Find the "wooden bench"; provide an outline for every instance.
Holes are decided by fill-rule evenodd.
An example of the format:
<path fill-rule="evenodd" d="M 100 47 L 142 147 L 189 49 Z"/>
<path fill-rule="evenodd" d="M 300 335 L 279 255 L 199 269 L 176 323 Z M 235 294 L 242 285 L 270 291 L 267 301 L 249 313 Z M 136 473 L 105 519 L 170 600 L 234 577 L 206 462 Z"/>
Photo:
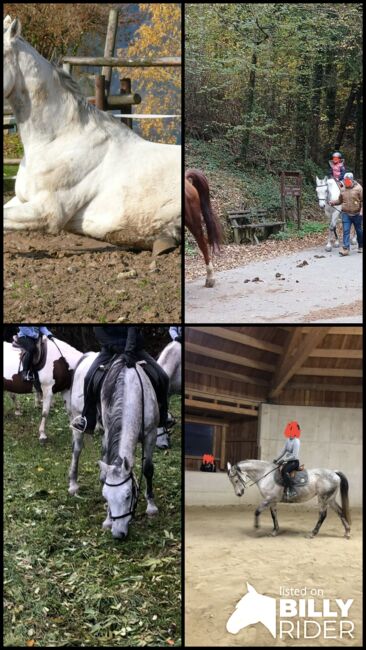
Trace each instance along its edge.
<path fill-rule="evenodd" d="M 286 222 L 272 219 L 271 218 L 269 210 L 265 208 L 252 208 L 244 210 L 229 211 L 228 215 L 234 234 L 235 243 L 240 244 L 244 241 L 248 241 L 259 244 L 259 239 L 266 239 L 272 234 L 279 232 L 283 227 Z"/>

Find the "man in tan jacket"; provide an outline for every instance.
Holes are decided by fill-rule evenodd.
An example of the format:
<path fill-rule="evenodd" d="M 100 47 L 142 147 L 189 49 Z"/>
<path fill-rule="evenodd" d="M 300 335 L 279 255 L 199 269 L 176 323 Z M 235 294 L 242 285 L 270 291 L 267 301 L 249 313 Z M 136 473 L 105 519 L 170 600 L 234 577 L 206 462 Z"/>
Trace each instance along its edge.
<path fill-rule="evenodd" d="M 353 174 L 349 172 L 344 175 L 343 183 L 345 187 L 341 191 L 339 199 L 330 201 L 330 205 L 342 205 L 343 241 L 343 249 L 338 253 L 342 256 L 349 256 L 350 248 L 350 230 L 352 222 L 356 231 L 358 246 L 358 252 L 362 254 L 363 246 L 362 213 L 363 197 L 362 186 L 354 180 Z"/>

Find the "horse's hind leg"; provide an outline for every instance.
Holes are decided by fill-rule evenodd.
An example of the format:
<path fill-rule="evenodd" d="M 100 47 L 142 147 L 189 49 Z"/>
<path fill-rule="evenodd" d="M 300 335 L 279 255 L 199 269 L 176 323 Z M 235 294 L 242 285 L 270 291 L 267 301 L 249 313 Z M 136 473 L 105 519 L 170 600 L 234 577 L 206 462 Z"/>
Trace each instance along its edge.
<path fill-rule="evenodd" d="M 330 500 L 329 504 L 332 509 L 337 513 L 340 518 L 345 529 L 345 536 L 348 540 L 350 537 L 350 532 L 351 530 L 349 525 L 343 515 L 342 509 L 336 501 L 335 499 L 331 501 Z"/>
<path fill-rule="evenodd" d="M 42 443 L 47 441 L 47 435 L 45 429 L 46 425 L 46 421 L 48 417 L 51 406 L 53 396 L 51 387 L 48 387 L 43 390 L 42 416 L 42 417 L 39 429 L 39 441 Z"/>
<path fill-rule="evenodd" d="M 327 515 L 327 506 L 323 504 L 322 504 L 320 508 L 318 521 L 315 527 L 306 537 L 311 538 L 313 538 L 318 533 L 321 526 Z"/>
<path fill-rule="evenodd" d="M 83 446 L 83 433 L 74 429 L 72 429 L 73 440 L 72 445 L 72 458 L 69 473 L 69 486 L 68 490 L 69 494 L 74 495 L 78 492 L 79 486 L 77 482 L 78 474 L 78 466 L 80 454 L 82 450 Z"/>
<path fill-rule="evenodd" d="M 9 393 L 12 401 L 13 402 L 14 414 L 15 416 L 19 416 L 23 413 L 21 413 L 20 401 L 18 395 L 14 393 Z"/>

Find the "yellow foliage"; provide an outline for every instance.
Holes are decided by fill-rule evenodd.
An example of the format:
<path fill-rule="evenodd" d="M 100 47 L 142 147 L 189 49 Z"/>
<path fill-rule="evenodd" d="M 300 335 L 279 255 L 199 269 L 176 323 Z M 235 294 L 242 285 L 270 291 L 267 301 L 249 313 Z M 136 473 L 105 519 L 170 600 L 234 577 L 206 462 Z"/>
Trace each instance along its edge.
<path fill-rule="evenodd" d="M 134 34 L 133 40 L 126 49 L 118 50 L 118 55 L 133 59 L 149 59 L 170 56 L 181 56 L 181 5 L 177 3 L 141 3 L 139 7 L 139 20 L 141 24 Z M 145 68 L 129 69 L 128 74 L 132 79 L 132 91 L 141 94 L 143 103 L 134 107 L 133 112 L 144 114 L 181 114 L 181 67 L 153 67 Z M 176 118 L 169 120 L 139 120 L 139 127 L 144 137 L 167 143 L 175 143 L 177 130 L 181 128 L 181 121 Z M 126 75 L 126 71 L 121 70 L 121 75 Z"/>

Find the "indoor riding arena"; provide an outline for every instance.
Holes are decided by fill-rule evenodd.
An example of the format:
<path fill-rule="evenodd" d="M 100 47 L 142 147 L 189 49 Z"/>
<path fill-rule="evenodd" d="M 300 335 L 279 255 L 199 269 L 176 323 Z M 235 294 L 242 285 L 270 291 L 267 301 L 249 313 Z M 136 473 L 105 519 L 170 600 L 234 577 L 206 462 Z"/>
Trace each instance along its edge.
<path fill-rule="evenodd" d="M 361 560 L 362 552 L 362 328 L 354 326 L 282 326 L 220 327 L 186 327 L 185 340 L 185 638 L 186 646 L 362 646 Z M 254 528 L 254 513 L 263 499 L 256 484 L 246 476 L 243 496 L 237 497 L 227 471 L 227 462 L 233 466 L 243 460 L 257 459 L 271 463 L 279 456 L 286 441 L 284 430 L 291 420 L 300 425 L 300 463 L 308 470 L 319 468 L 340 472 L 347 479 L 351 526 L 350 539 L 345 538 L 342 521 L 330 507 L 317 535 L 312 538 L 305 537 L 315 528 L 319 516 L 317 497 L 299 504 L 279 502 L 277 509 L 279 535 L 272 537 L 273 521 L 268 507 L 259 516 L 260 528 Z M 240 617 L 240 631 L 227 631 L 227 621 L 234 614 Z M 269 612 L 262 603 L 275 607 L 276 616 L 272 627 L 265 618 Z M 337 486 L 336 502 L 344 506 Z"/>

